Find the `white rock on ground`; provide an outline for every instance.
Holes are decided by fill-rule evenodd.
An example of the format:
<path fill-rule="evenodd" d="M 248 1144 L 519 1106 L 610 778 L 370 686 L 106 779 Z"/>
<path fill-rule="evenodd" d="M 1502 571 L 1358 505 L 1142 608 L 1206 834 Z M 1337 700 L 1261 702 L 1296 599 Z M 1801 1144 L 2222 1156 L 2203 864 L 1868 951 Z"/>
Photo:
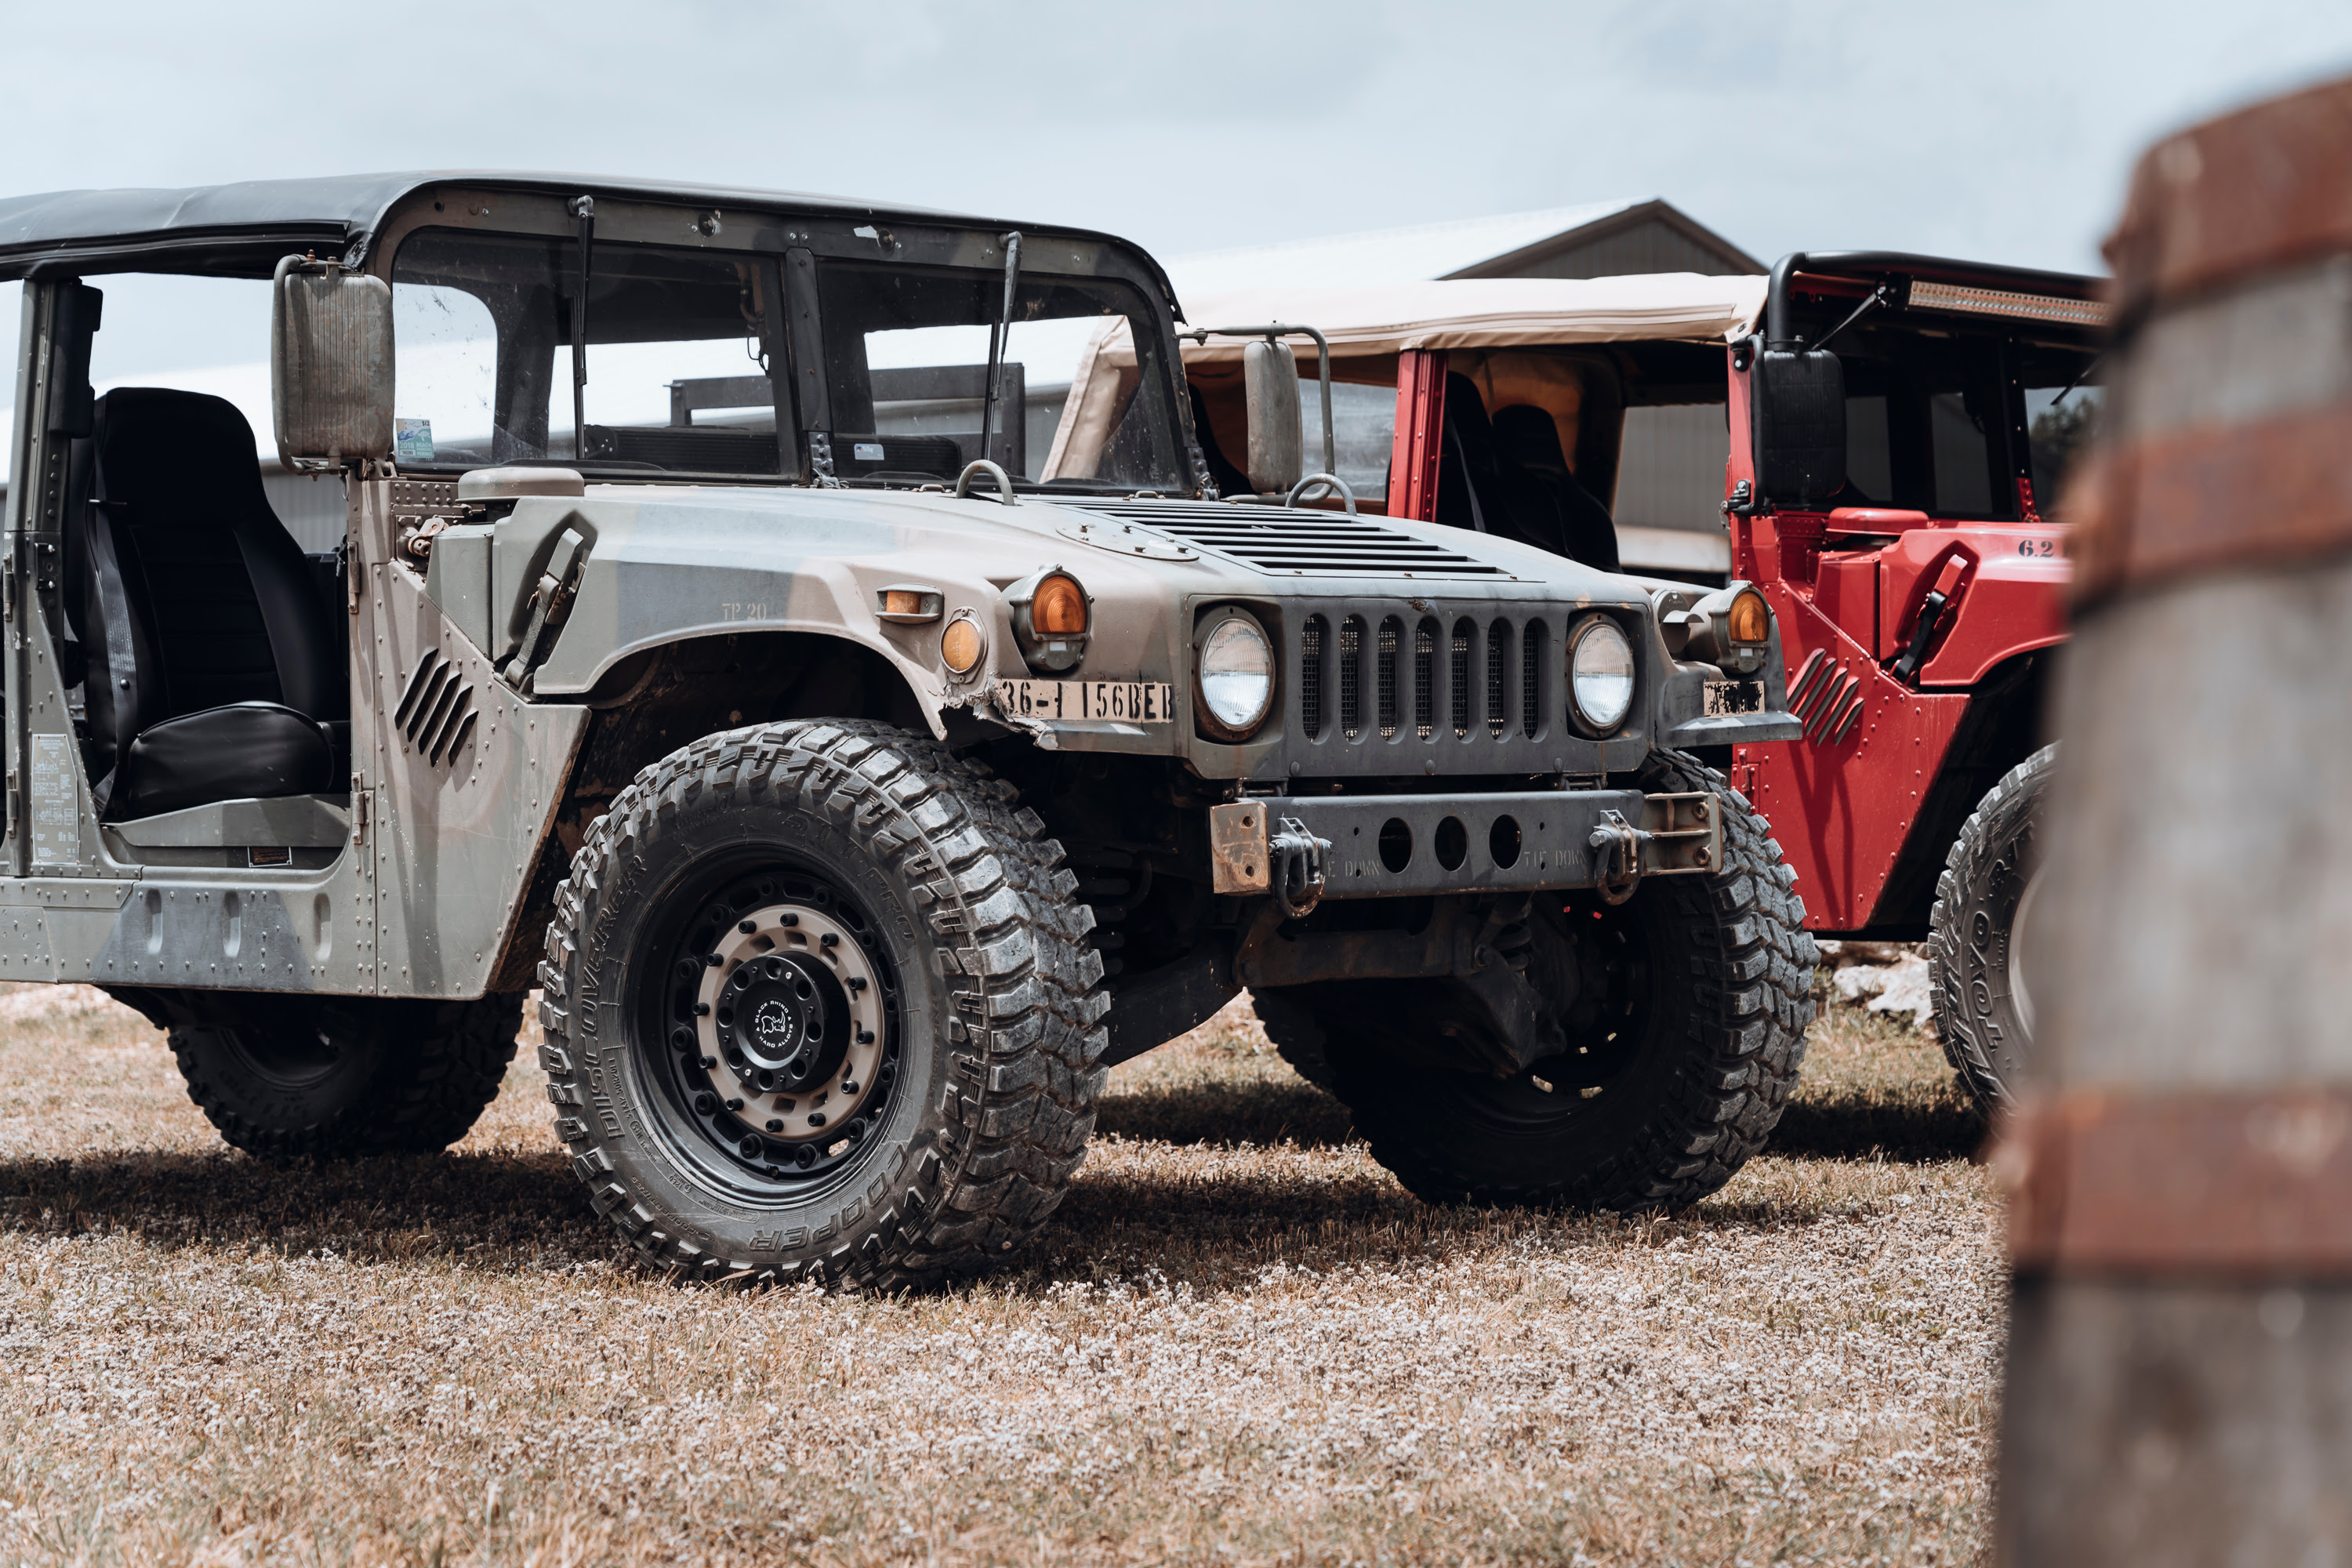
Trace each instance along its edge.
<path fill-rule="evenodd" d="M 1884 1013 L 1911 1012 L 1916 1024 L 1926 1025 L 1934 1014 L 1927 960 L 1907 952 L 1891 963 L 1883 965 L 1856 964 L 1836 970 L 1831 979 L 1839 1000 L 1851 1004 L 1868 998 L 1865 1005 L 1871 1011 Z"/>

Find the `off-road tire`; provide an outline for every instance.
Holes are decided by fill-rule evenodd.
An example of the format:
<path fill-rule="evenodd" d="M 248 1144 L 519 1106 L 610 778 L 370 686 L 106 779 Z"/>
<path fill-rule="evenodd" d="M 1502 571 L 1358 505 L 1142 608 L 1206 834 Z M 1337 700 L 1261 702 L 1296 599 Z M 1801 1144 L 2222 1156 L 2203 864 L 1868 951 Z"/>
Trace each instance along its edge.
<path fill-rule="evenodd" d="M 436 1152 L 461 1139 L 497 1094 L 516 1049 L 524 998 L 517 994 L 495 994 L 472 1001 L 215 994 L 193 998 L 169 1029 L 169 1044 L 194 1101 L 231 1146 L 266 1159 L 336 1158 Z"/>
<path fill-rule="evenodd" d="M 2003 776 L 1983 797 L 1955 840 L 1938 880 L 1930 921 L 1929 973 L 1936 1032 L 1960 1083 L 1987 1114 L 2011 1104 L 2033 1050 L 2032 1019 L 2013 991 L 2011 952 L 2021 903 L 2038 868 L 2037 834 L 2058 750 L 2054 743 L 2032 754 Z"/>
<path fill-rule="evenodd" d="M 1716 772 L 1681 754 L 1660 753 L 1642 780 L 1648 792 L 1712 792 L 1721 809 L 1724 863 L 1716 873 L 1648 878 L 1627 903 L 1612 910 L 1586 894 L 1539 910 L 1529 941 L 1574 943 L 1579 927 L 1623 932 L 1630 1039 L 1608 1036 L 1611 1063 L 1584 1069 L 1602 1078 L 1594 1094 L 1542 1078 L 1578 1067 L 1564 1058 L 1510 1080 L 1475 1070 L 1445 1071 L 1403 1066 L 1373 1045 L 1325 1027 L 1335 1084 L 1379 1161 L 1423 1200 L 1637 1212 L 1682 1208 L 1719 1188 L 1764 1145 L 1797 1079 L 1813 1006 L 1810 992 L 1817 953 L 1779 847 L 1745 799 Z"/>
<path fill-rule="evenodd" d="M 1057 1205 L 1081 1161 L 1107 1072 L 1102 959 L 1086 944 L 1095 920 L 1036 814 L 1018 807 L 1013 786 L 928 740 L 877 722 L 819 720 L 751 727 L 707 736 L 646 769 L 591 827 L 557 898 L 541 968 L 544 1066 L 560 1137 L 593 1200 L 648 1266 L 696 1279 L 907 1288 L 979 1269 L 1035 1232 Z M 785 866 L 784 877 L 823 878 L 866 912 L 855 938 L 887 974 L 896 1016 L 891 1097 L 830 1175 L 793 1185 L 787 1159 L 771 1179 L 713 1161 L 714 1142 L 662 1086 L 659 1028 L 647 1029 L 635 985 L 669 985 L 651 942 L 667 905 L 725 868 L 727 857 Z"/>
<path fill-rule="evenodd" d="M 1252 1007 L 1280 1058 L 1311 1086 L 1327 1093 L 1338 1092 L 1328 1056 L 1325 1030 L 1310 1007 L 1277 992 L 1252 994 Z"/>

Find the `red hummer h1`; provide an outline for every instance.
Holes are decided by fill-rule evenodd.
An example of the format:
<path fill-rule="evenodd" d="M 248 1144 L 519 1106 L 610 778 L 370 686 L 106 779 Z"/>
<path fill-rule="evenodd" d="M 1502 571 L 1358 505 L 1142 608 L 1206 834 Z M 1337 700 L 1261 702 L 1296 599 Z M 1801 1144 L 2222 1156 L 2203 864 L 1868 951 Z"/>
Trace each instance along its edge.
<path fill-rule="evenodd" d="M 1802 741 L 1722 747 L 1711 757 L 1770 819 L 1818 933 L 1930 942 L 1937 1021 L 1948 1056 L 1988 1105 L 2005 1098 L 2032 1041 L 2032 1010 L 2019 934 L 2034 903 L 2034 823 L 2053 755 L 2039 728 L 2050 650 L 2064 638 L 2065 532 L 2045 510 L 2098 403 L 2094 378 L 2105 317 L 2095 279 L 1891 254 L 1840 253 L 1785 257 L 1766 279 L 1658 275 L 1584 280 L 1472 279 L 1377 288 L 1263 289 L 1187 302 L 1192 321 L 1214 329 L 1185 350 L 1198 435 L 1228 492 L 1255 489 L 1246 471 L 1244 342 L 1271 334 L 1327 365 L 1328 389 L 1304 389 L 1306 448 L 1334 473 L 1319 503 L 1505 533 L 1646 580 L 1664 612 L 1692 638 L 1715 637 L 1752 592 L 1773 609 Z"/>

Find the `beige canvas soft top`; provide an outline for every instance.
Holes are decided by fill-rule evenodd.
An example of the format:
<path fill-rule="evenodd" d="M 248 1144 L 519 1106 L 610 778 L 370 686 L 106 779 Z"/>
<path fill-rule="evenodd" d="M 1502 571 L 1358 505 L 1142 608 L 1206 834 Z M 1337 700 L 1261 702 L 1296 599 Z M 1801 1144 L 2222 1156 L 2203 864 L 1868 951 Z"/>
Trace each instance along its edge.
<path fill-rule="evenodd" d="M 1189 323 L 1215 328 L 1281 323 L 1313 326 L 1325 335 L 1337 360 L 1390 355 L 1407 349 L 1478 349 L 1660 340 L 1725 342 L 1750 333 L 1764 307 L 1768 280 L 1764 277 L 1662 273 L 1582 279 L 1517 279 L 1433 280 L 1365 286 L 1267 288 L 1227 291 L 1186 301 Z M 1045 473 L 1045 478 L 1088 476 L 1136 382 L 1134 353 L 1124 318 L 1111 318 L 1081 355 Z M 1244 339 L 1213 337 L 1202 343 L 1183 342 L 1186 365 L 1206 367 L 1240 360 Z M 1312 340 L 1292 338 L 1305 371 L 1316 355 Z"/>
<path fill-rule="evenodd" d="M 1712 277 L 1691 273 L 1661 273 L 1586 279 L 1506 279 L 1420 281 L 1374 286 L 1240 289 L 1186 301 L 1191 324 L 1212 327 L 1283 322 L 1313 325 L 1330 342 L 1335 356 L 1393 353 L 1405 349 L 1491 348 L 1658 339 L 1726 341 L 1749 332 L 1764 304 L 1767 280 L 1761 276 Z M 1240 359 L 1243 340 L 1213 338 L 1200 347 L 1185 344 L 1187 363 Z M 1312 342 L 1293 340 L 1302 356 L 1312 357 Z"/>

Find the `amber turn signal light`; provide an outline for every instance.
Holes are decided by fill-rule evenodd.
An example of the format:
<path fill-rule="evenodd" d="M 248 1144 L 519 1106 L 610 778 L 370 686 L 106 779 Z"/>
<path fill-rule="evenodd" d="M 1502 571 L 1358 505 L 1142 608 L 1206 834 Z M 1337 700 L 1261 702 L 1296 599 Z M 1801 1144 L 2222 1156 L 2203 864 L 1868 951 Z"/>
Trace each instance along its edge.
<path fill-rule="evenodd" d="M 940 647 L 942 659 L 949 669 L 959 676 L 968 674 L 978 666 L 984 653 L 984 637 L 977 623 L 967 616 L 959 616 L 949 624 L 942 635 Z"/>
<path fill-rule="evenodd" d="M 885 611 L 889 614 L 913 616 L 921 613 L 921 594 L 912 590 L 893 589 L 885 593 Z"/>
<path fill-rule="evenodd" d="M 1760 595 L 1750 592 L 1740 595 L 1735 599 L 1727 617 L 1729 638 L 1733 643 L 1764 643 L 1769 638 L 1769 615 L 1765 602 Z"/>
<path fill-rule="evenodd" d="M 1078 584 L 1068 576 L 1052 575 L 1038 584 L 1030 607 L 1031 623 L 1037 634 L 1049 637 L 1077 636 L 1087 632 L 1088 616 L 1086 598 Z"/>

